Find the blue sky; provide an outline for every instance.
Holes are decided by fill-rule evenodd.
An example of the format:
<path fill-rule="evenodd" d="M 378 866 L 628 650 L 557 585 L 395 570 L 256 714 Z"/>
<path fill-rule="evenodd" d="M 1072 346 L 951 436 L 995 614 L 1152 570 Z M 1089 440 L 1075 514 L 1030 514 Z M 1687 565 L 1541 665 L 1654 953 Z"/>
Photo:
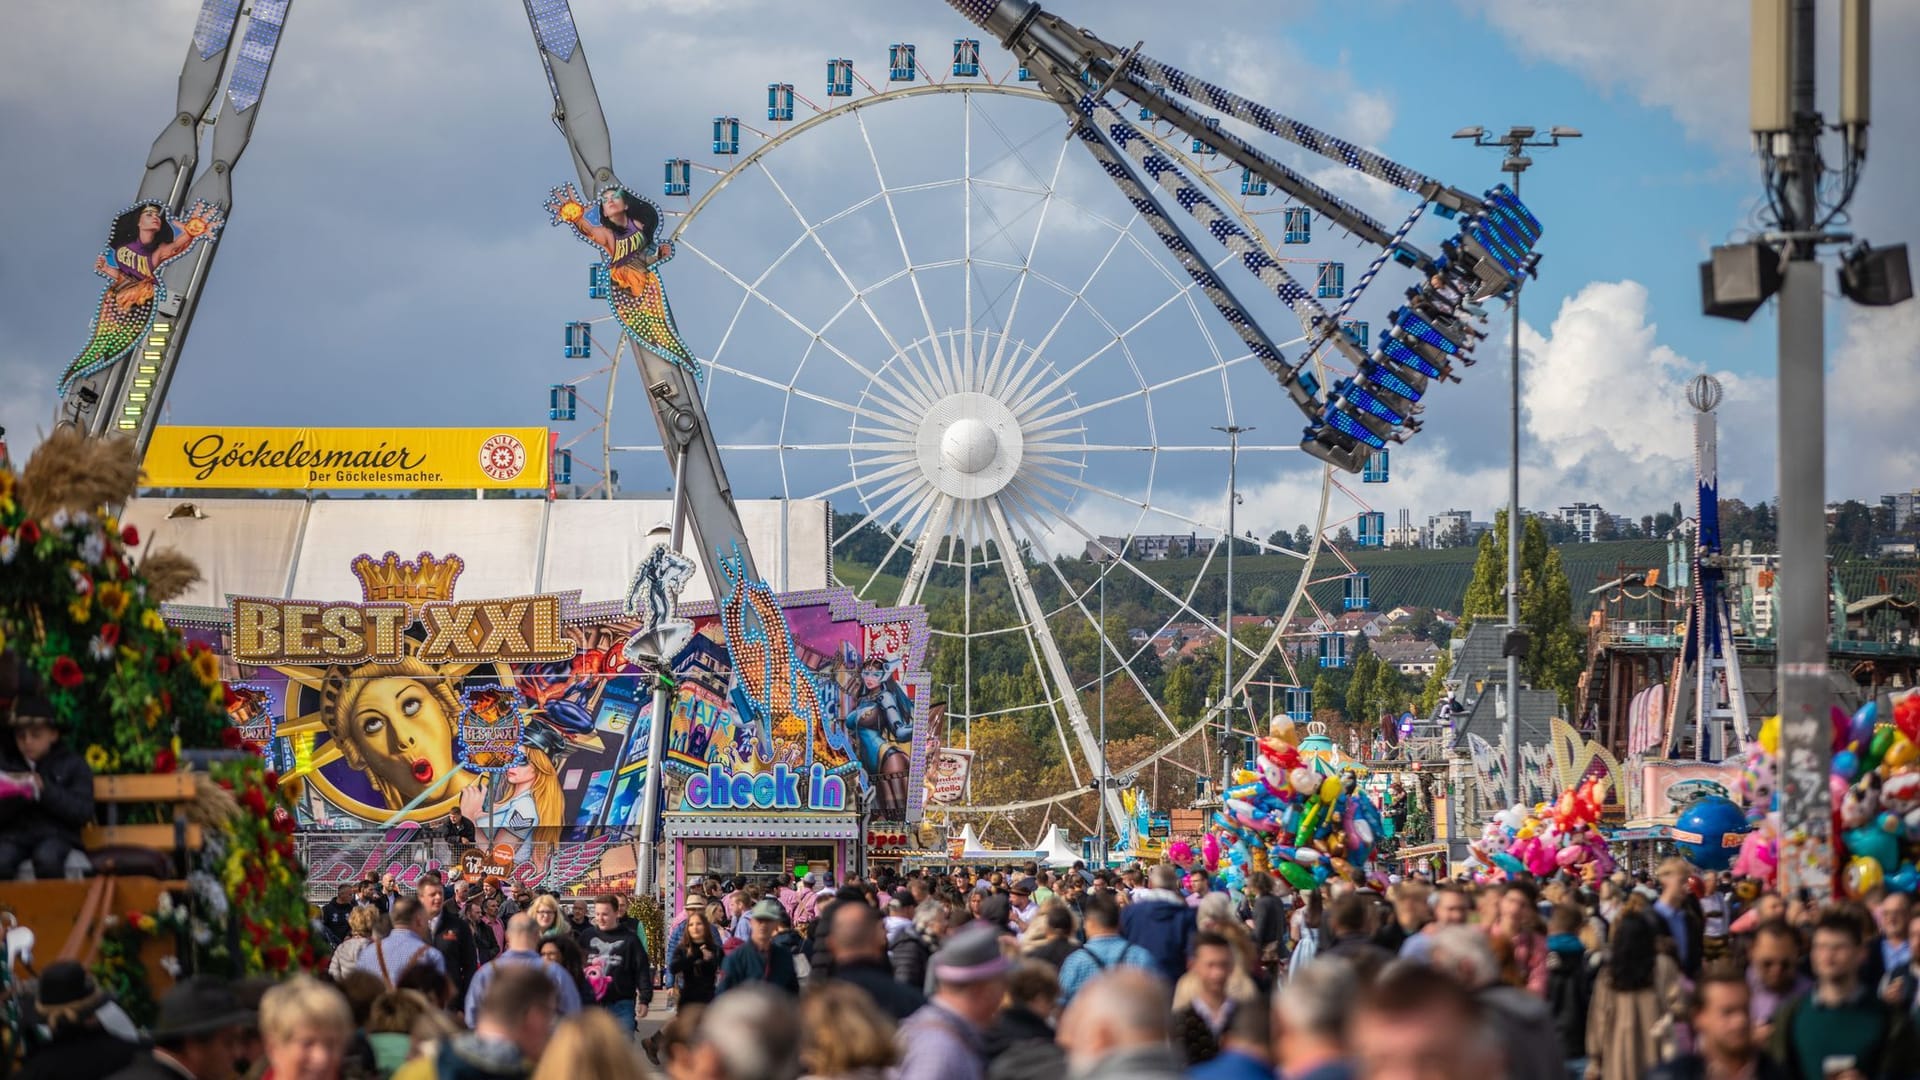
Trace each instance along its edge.
<path fill-rule="evenodd" d="M 1591 500 L 1635 515 L 1663 508 L 1689 490 L 1690 436 L 1678 389 L 1699 370 L 1728 382 L 1721 456 L 1729 492 L 1762 499 L 1773 491 L 1773 325 L 1766 311 L 1744 326 L 1699 316 L 1696 265 L 1707 249 L 1750 225 L 1759 180 L 1745 146 L 1745 4 L 1467 0 L 1451 4 L 1208 1 L 1181 22 L 1146 1 L 1060 0 L 1055 9 L 1121 44 L 1131 43 L 1470 191 L 1496 179 L 1498 155 L 1448 140 L 1462 125 L 1571 124 L 1587 137 L 1538 155 L 1523 192 L 1546 226 L 1542 278 L 1528 289 L 1527 503 Z M 588 250 L 546 225 L 539 201 L 571 173 L 518 3 L 298 0 L 251 145 L 236 171 L 237 207 L 169 405 L 175 422 L 343 425 L 541 423 L 547 384 L 576 374 L 558 354 L 561 323 L 598 314 L 581 290 Z M 197 4 L 26 0 L 0 12 L 0 235 L 0 419 L 18 448 L 51 416 L 53 377 L 80 343 L 100 284 L 88 270 L 108 218 L 131 198 L 149 143 L 166 117 Z M 966 24 L 937 0 L 848 0 L 821 17 L 772 0 L 580 0 L 574 5 L 629 184 L 657 196 L 660 159 L 680 152 L 702 162 L 709 117 L 726 110 L 752 120 L 770 79 L 788 79 L 817 101 L 823 59 L 844 53 L 872 77 L 892 40 L 915 40 L 936 66 Z M 1920 438 L 1913 434 L 1920 314 L 1850 312 L 1830 301 L 1830 497 L 1868 497 L 1920 483 Z M 1504 490 L 1505 364 L 1496 333 L 1485 362 L 1433 396 L 1427 431 L 1395 455 L 1395 483 L 1355 493 L 1380 510 L 1489 509 Z M 688 227 L 715 262 L 684 251 L 664 274 L 694 352 L 741 366 L 788 364 L 779 326 L 758 303 L 730 338 L 716 264 L 765 266 L 790 241 L 743 182 L 737 204 Z M 1891 60 L 1920 46 L 1920 8 L 1880 4 L 1874 146 L 1854 225 L 1882 242 L 1917 238 L 1910 189 L 1920 132 L 1913 75 Z M 1152 478 L 1096 459 L 1078 478 L 1164 509 L 1145 521 L 1105 495 L 1079 504 L 1085 526 L 1172 531 L 1218 523 L 1223 462 L 1217 454 L 1166 455 Z M 1294 453 L 1243 458 L 1244 522 L 1262 530 L 1308 520 L 1319 481 Z M 868 168 L 845 133 L 770 156 L 798 206 L 824 216 Z M 1229 404 L 1215 391 L 1163 390 L 1149 418 L 1161 443 L 1212 445 Z M 1227 373 L 1233 417 L 1260 426 L 1259 441 L 1294 442 L 1300 422 L 1255 368 Z M 772 455 L 739 452 L 742 494 L 809 494 L 831 488 L 832 462 L 801 478 Z M 775 285 L 815 328 L 847 295 L 803 251 Z M 1205 311 L 1194 324 L 1142 330 L 1139 369 L 1178 363 L 1209 340 Z M 933 112 L 909 114 L 890 138 L 931 171 L 953 140 Z M 1037 106 L 982 113 L 1050 160 L 1061 118 Z M 1121 311 L 1155 303 L 1153 261 L 1143 252 L 1101 288 Z M 724 439 L 763 442 L 784 402 L 753 404 L 743 380 Z M 1042 246 L 1063 267 L 1099 244 L 1092 214 Z M 1081 400 L 1125 390 L 1128 371 L 1096 364 Z M 854 312 L 841 346 L 870 369 L 882 365 Z M 657 453 L 626 464 L 627 487 L 663 486 Z M 1351 192 L 1394 223 L 1410 204 L 1360 186 Z M 906 208 L 904 232 L 943 230 L 936 208 Z M 1138 431 L 1141 417 L 1116 406 L 1108 434 Z M 1114 195 L 1068 182 L 1095 212 Z M 1006 56 L 988 41 L 982 60 L 999 71 Z M 623 427 L 618 440 L 643 442 L 647 426 Z M 1359 507 L 1337 494 L 1330 522 Z M 1272 312 L 1275 337 L 1294 336 L 1282 313 Z"/>

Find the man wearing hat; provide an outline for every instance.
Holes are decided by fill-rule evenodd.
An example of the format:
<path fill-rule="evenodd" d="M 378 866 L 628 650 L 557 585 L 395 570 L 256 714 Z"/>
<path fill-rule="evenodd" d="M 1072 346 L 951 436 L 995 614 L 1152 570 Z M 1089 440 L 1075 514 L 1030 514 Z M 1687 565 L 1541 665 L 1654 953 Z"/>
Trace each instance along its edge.
<path fill-rule="evenodd" d="M 719 993 L 754 983 L 765 983 L 795 994 L 799 992 L 799 981 L 793 954 L 773 941 L 787 918 L 785 910 L 776 899 L 761 899 L 749 911 L 750 929 L 747 943 L 726 956 L 720 972 Z"/>
<path fill-rule="evenodd" d="M 1037 880 L 1031 876 L 1023 876 L 1014 880 L 1010 888 L 1011 897 L 1010 904 L 1011 921 L 1016 932 L 1023 932 L 1039 912 L 1039 902 L 1033 898 L 1038 888 Z"/>
<path fill-rule="evenodd" d="M 0 772 L 9 773 L 13 784 L 0 784 L 0 800 L 0 879 L 14 879 L 23 864 L 31 861 L 37 880 L 58 880 L 64 876 L 66 858 L 81 845 L 81 830 L 94 816 L 93 775 L 83 757 L 65 744 L 55 726 L 53 704 L 35 687 L 25 687 L 6 715 L 11 736 L 0 749 Z"/>
<path fill-rule="evenodd" d="M 904 1051 L 895 1080 L 983 1080 L 985 1073 L 984 1037 L 1001 1005 L 1012 965 L 1001 949 L 999 933 L 990 926 L 974 925 L 955 933 L 929 961 L 937 989 L 926 1005 L 911 1015 L 899 1026 L 898 1039 Z"/>
<path fill-rule="evenodd" d="M 152 1048 L 112 1075 L 110 1080 L 231 1080 L 236 1074 L 246 1029 L 256 1021 L 253 1012 L 247 1011 L 225 980 L 201 974 L 176 984 L 161 1000 L 158 1018 L 151 1030 Z"/>
<path fill-rule="evenodd" d="M 103 1077 L 124 1068 L 138 1054 L 138 1044 L 116 1036 L 104 1028 L 98 1013 L 111 1000 L 79 963 L 61 960 L 49 966 L 41 978 L 33 1010 L 51 1037 L 31 1050 L 18 1076 L 24 1080 L 75 1080 L 80 1077 Z"/>

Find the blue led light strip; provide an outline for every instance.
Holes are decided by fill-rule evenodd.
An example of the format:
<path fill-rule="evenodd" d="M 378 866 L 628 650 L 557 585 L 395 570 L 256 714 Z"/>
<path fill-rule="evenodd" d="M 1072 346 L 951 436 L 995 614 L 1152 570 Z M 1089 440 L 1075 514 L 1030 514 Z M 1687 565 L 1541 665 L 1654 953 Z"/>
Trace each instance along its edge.
<path fill-rule="evenodd" d="M 1412 402 L 1418 402 L 1423 394 L 1383 364 L 1376 361 L 1368 364 L 1363 372 L 1363 377 L 1368 381 L 1376 384 Z"/>
<path fill-rule="evenodd" d="M 204 0 L 196 25 L 193 41 L 200 60 L 206 60 L 228 47 L 242 0 Z"/>
<path fill-rule="evenodd" d="M 578 34 L 567 0 L 526 0 L 527 9 L 541 48 L 549 54 L 564 63 L 570 61 L 578 43 Z"/>
<path fill-rule="evenodd" d="M 228 96 L 236 111 L 243 112 L 259 102 L 285 19 L 289 0 L 255 0 L 228 87 Z"/>
<path fill-rule="evenodd" d="M 1238 257 L 1242 264 L 1301 319 L 1303 326 L 1310 330 L 1329 319 L 1327 314 L 1310 291 L 1293 278 L 1282 265 L 1273 260 L 1243 228 L 1185 176 L 1171 160 L 1161 154 L 1151 141 L 1105 103 L 1083 94 L 1079 104 L 1080 114 L 1097 123 L 1114 146 L 1134 161 L 1146 175 L 1167 192 L 1203 226 L 1213 238 Z"/>
<path fill-rule="evenodd" d="M 1433 179 L 1372 152 L 1283 115 L 1220 86 L 1143 55 L 1131 56 L 1127 70 L 1143 75 L 1147 81 L 1160 83 L 1173 93 L 1203 102 L 1212 108 L 1248 122 L 1257 127 L 1401 189 L 1416 192 L 1440 185 Z"/>
<path fill-rule="evenodd" d="M 1402 308 L 1403 314 L 1396 322 L 1396 326 L 1418 340 L 1450 355 L 1462 355 L 1464 350 L 1460 344 L 1449 337 L 1418 314 Z"/>
<path fill-rule="evenodd" d="M 1336 407 L 1329 406 L 1324 417 L 1326 425 L 1373 448 L 1383 449 L 1387 446 L 1384 438 L 1376 434 L 1372 430 L 1352 416 Z"/>
<path fill-rule="evenodd" d="M 1382 333 L 1383 340 L 1379 351 L 1382 357 L 1418 372 L 1430 378 L 1438 378 L 1442 376 L 1440 368 L 1403 342 Z"/>

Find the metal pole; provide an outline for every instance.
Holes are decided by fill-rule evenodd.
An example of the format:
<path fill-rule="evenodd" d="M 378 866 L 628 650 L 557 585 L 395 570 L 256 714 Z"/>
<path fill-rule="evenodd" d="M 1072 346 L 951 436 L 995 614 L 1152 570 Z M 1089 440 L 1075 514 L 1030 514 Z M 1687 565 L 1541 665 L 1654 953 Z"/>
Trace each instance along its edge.
<path fill-rule="evenodd" d="M 1508 499 L 1506 601 L 1507 627 L 1510 634 L 1519 627 L 1520 483 L 1521 411 L 1520 400 L 1521 367 L 1520 358 L 1520 289 L 1515 287 L 1511 309 L 1510 401 L 1510 470 Z M 1521 753 L 1519 741 L 1518 708 L 1520 682 L 1519 657 L 1509 654 L 1506 658 L 1506 712 L 1504 730 L 1507 753 L 1507 769 L 1511 785 L 1510 802 L 1520 802 Z M 1519 195 L 1523 166 L 1509 168 L 1516 199 Z"/>
<path fill-rule="evenodd" d="M 1096 638 L 1099 649 L 1098 734 L 1101 751 L 1100 796 L 1097 800 L 1097 822 L 1094 851 L 1100 867 L 1104 868 L 1107 864 L 1108 842 L 1107 838 L 1106 793 L 1109 776 L 1107 760 L 1106 703 L 1107 670 L 1106 665 L 1105 572 L 1103 568 L 1099 571 L 1099 632 Z"/>
<path fill-rule="evenodd" d="M 1225 664 L 1221 716 L 1221 778 L 1219 792 L 1223 800 L 1232 780 L 1232 711 L 1234 707 L 1234 646 L 1233 629 L 1234 551 L 1237 534 L 1236 506 L 1237 502 L 1237 457 L 1238 435 L 1254 429 L 1246 426 L 1228 425 L 1213 429 L 1228 434 L 1230 442 L 1227 539 L 1225 622 L 1224 627 Z"/>
<path fill-rule="evenodd" d="M 1783 893 L 1807 889 L 1817 901 L 1831 895 L 1831 813 L 1827 782 L 1830 765 L 1828 667 L 1828 591 L 1824 510 L 1824 355 L 1821 274 L 1813 239 L 1793 242 L 1779 294 L 1778 337 L 1778 529 L 1780 560 L 1776 618 L 1781 748 L 1779 760 L 1782 824 L 1780 868 Z M 1791 155 L 1782 165 L 1792 173 L 1789 203 L 1793 220 L 1784 231 L 1811 232 L 1817 222 L 1818 140 L 1820 121 L 1814 98 L 1814 0 L 1796 0 L 1793 12 L 1793 129 Z"/>
<path fill-rule="evenodd" d="M 647 896 L 653 894 L 658 860 L 656 837 L 660 829 L 662 768 L 671 718 L 672 701 L 668 688 L 668 667 L 672 657 L 658 657 L 660 669 L 656 671 L 649 722 L 647 770 L 642 791 L 641 833 L 636 872 L 636 895 Z M 680 549 L 684 534 L 683 485 L 687 451 L 683 445 L 676 455 L 670 525 L 670 542 L 676 552 Z M 624 744 L 621 755 L 615 763 L 602 808 L 610 807 L 625 756 Z"/>

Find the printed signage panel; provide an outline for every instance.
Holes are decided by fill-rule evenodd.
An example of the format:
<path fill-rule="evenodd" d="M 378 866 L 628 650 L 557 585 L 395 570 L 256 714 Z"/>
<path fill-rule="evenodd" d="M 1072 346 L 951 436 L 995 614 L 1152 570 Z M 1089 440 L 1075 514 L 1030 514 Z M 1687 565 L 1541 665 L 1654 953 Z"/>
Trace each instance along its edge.
<path fill-rule="evenodd" d="M 549 485 L 548 433 L 542 428 L 284 428 L 163 426 L 157 428 L 143 463 L 149 487 L 329 490 L 544 489 Z"/>

